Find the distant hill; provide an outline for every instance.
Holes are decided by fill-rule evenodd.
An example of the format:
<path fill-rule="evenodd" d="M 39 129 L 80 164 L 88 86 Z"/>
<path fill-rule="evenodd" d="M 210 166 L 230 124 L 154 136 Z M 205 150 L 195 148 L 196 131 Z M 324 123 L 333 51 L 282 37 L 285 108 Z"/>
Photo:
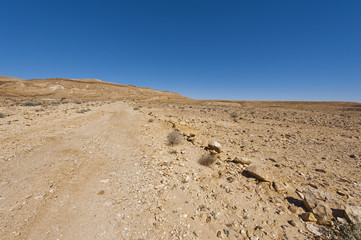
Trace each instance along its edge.
<path fill-rule="evenodd" d="M 179 94 L 166 91 L 159 91 L 148 88 L 140 87 L 136 87 L 132 85 L 123 85 L 106 82 L 96 79 L 72 79 L 60 78 L 38 79 L 33 79 L 27 80 L 4 76 L 0 76 L 0 97 L 36 97 L 59 98 L 74 98 L 85 99 L 114 100 L 128 99 L 141 100 L 167 100 L 171 101 L 184 100 L 189 99 Z"/>

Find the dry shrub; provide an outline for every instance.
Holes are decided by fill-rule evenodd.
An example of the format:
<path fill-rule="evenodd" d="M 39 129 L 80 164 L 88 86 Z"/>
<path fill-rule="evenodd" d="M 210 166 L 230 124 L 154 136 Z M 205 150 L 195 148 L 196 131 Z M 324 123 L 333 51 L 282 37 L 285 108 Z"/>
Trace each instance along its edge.
<path fill-rule="evenodd" d="M 217 155 L 212 153 L 209 154 L 205 155 L 204 155 L 198 160 L 199 164 L 203 165 L 204 166 L 209 166 L 215 163 L 217 159 Z"/>
<path fill-rule="evenodd" d="M 5 115 L 2 113 L 0 113 L 0 118 L 5 118 Z"/>
<path fill-rule="evenodd" d="M 36 102 L 28 101 L 26 102 L 25 102 L 21 105 L 26 106 L 38 106 L 43 104 L 40 102 Z"/>
<path fill-rule="evenodd" d="M 167 137 L 168 141 L 168 144 L 173 146 L 178 144 L 180 143 L 182 139 L 182 135 L 177 131 L 172 131 L 174 132 L 169 133 Z"/>
<path fill-rule="evenodd" d="M 230 114 L 232 118 L 237 118 L 238 117 L 238 113 L 237 112 L 233 112 Z"/>

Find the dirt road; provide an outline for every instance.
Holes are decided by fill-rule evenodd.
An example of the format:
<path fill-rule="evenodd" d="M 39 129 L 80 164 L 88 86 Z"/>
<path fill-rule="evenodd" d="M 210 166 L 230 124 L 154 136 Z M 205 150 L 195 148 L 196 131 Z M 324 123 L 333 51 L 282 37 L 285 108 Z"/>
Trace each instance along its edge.
<path fill-rule="evenodd" d="M 1 170 L 1 235 L 3 239 L 115 239 L 122 236 L 125 238 L 130 236 L 147 237 L 147 229 L 151 228 L 151 223 L 144 222 L 145 216 L 139 212 L 140 200 L 144 198 L 144 184 L 149 183 L 149 170 L 142 159 L 142 151 L 139 145 L 139 139 L 140 123 L 137 118 L 137 113 L 119 104 L 113 104 L 96 111 L 92 111 L 86 114 L 73 114 L 61 116 L 51 121 L 37 120 L 26 128 L 17 131 L 15 126 L 9 125 L 5 135 L 1 138 L 5 146 L 2 150 L 1 156 L 6 156 L 11 148 L 16 153 L 8 158 Z M 147 200 L 152 194 L 147 194 Z M 29 144 L 20 144 L 24 142 Z"/>

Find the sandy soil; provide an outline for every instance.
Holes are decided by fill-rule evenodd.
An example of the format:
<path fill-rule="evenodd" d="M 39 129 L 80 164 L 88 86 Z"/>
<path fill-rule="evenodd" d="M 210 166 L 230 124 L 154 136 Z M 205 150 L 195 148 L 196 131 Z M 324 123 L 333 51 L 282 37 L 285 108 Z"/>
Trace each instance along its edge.
<path fill-rule="evenodd" d="M 335 202 L 332 208 L 343 209 L 348 205 L 361 206 L 361 114 L 358 107 L 321 105 L 272 104 L 223 102 L 194 102 L 174 103 L 142 101 L 91 101 L 81 102 L 70 100 L 60 101 L 48 100 L 37 106 L 23 106 L 25 99 L 1 99 L 0 112 L 4 114 L 0 121 L 0 239 L 239 239 L 297 239 L 330 238 L 329 230 L 345 217 L 333 217 L 329 226 L 303 220 L 301 214 L 308 211 L 301 193 L 312 188 L 329 194 Z M 215 164 L 207 167 L 198 163 L 199 158 L 210 153 L 208 143 L 220 142 L 221 151 Z M 261 181 L 246 174 L 249 164 L 234 163 L 235 158 L 250 161 L 251 165 L 262 169 L 261 174 L 270 181 Z M 175 129 L 182 135 L 180 144 L 172 146 L 167 143 L 167 135 Z"/>

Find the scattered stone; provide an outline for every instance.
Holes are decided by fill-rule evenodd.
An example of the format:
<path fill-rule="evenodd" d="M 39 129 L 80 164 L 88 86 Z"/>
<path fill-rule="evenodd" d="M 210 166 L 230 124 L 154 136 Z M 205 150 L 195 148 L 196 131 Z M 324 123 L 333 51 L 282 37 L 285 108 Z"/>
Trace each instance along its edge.
<path fill-rule="evenodd" d="M 228 237 L 227 238 L 229 237 L 230 231 L 225 229 L 223 229 L 224 234 Z"/>
<path fill-rule="evenodd" d="M 294 227 L 296 226 L 296 224 L 294 220 L 291 220 L 287 222 L 289 223 L 289 224 Z"/>
<path fill-rule="evenodd" d="M 317 189 L 310 189 L 308 190 L 303 192 L 304 198 L 304 203 L 308 210 L 310 211 L 318 205 L 319 203 L 324 202 L 325 202 L 332 199 L 332 197 L 327 193 Z"/>
<path fill-rule="evenodd" d="M 332 216 L 332 212 L 330 208 L 327 204 L 328 203 L 318 203 L 316 207 L 312 209 L 313 214 L 314 214 L 318 221 L 319 224 L 319 222 L 321 223 L 322 221 L 322 225 L 326 225 L 328 224 L 324 224 L 328 221 L 326 220 L 331 220 Z"/>
<path fill-rule="evenodd" d="M 318 236 L 322 236 L 323 234 L 320 228 L 311 223 L 306 223 L 306 229 L 312 233 Z"/>
<path fill-rule="evenodd" d="M 188 176 L 186 176 L 182 179 L 182 183 L 185 183 L 189 182 L 190 178 L 190 176 L 186 175 Z"/>
<path fill-rule="evenodd" d="M 341 196 L 346 196 L 346 193 L 343 192 L 339 190 L 338 189 L 337 194 L 339 194 Z"/>
<path fill-rule="evenodd" d="M 273 182 L 273 183 L 272 185 L 275 190 L 280 193 L 285 193 L 286 191 L 286 187 L 283 183 Z"/>
<path fill-rule="evenodd" d="M 291 212 L 297 215 L 301 213 L 300 212 L 299 208 L 294 205 L 290 205 L 288 208 Z"/>
<path fill-rule="evenodd" d="M 250 165 L 245 171 L 247 175 L 248 174 L 262 181 L 270 182 L 270 178 L 267 174 L 265 170 L 261 168 L 254 165 Z"/>
<path fill-rule="evenodd" d="M 101 183 L 109 183 L 110 179 L 103 179 L 105 180 L 100 180 Z"/>
<path fill-rule="evenodd" d="M 356 224 L 357 222 L 361 222 L 361 207 L 359 206 L 353 206 L 347 205 L 345 209 L 345 216 L 349 222 L 350 221 L 352 224 Z"/>
<path fill-rule="evenodd" d="M 342 225 L 348 224 L 347 220 L 343 218 L 339 217 L 336 218 L 339 223 L 344 224 Z"/>
<path fill-rule="evenodd" d="M 304 221 L 317 222 L 317 220 L 313 214 L 314 213 L 308 212 L 304 212 L 306 213 L 301 214 L 301 216 Z"/>
<path fill-rule="evenodd" d="M 302 192 L 301 192 L 297 190 L 296 189 L 296 194 L 303 200 L 305 198 Z"/>
<path fill-rule="evenodd" d="M 217 143 L 219 142 L 214 141 L 213 143 L 209 143 L 208 146 L 208 148 L 217 152 L 217 153 L 221 153 L 221 144 Z"/>
<path fill-rule="evenodd" d="M 354 154 L 352 154 L 348 157 L 355 159 L 358 157 Z"/>
<path fill-rule="evenodd" d="M 240 163 L 238 164 L 248 165 L 252 163 L 252 160 L 251 160 L 247 158 L 242 158 L 244 157 L 240 158 L 236 157 L 231 161 L 234 163 L 238 163 L 236 164 Z"/>

